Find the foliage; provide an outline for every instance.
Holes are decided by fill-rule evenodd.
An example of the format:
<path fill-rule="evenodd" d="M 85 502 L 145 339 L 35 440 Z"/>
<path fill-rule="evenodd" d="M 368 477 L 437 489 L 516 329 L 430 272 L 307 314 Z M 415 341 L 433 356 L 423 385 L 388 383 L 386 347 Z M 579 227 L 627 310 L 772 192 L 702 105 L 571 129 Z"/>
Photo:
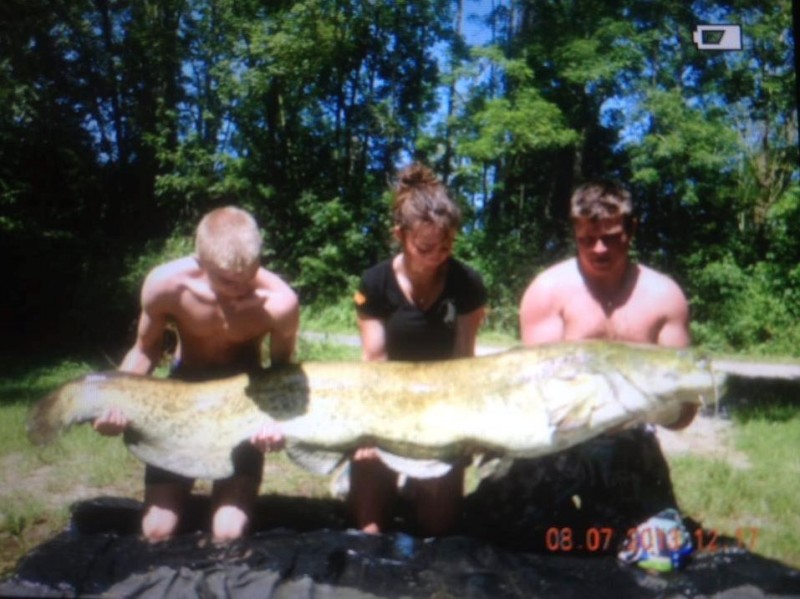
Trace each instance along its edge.
<path fill-rule="evenodd" d="M 194 238 L 177 232 L 163 240 L 152 240 L 145 243 L 141 251 L 135 255 L 129 257 L 125 273 L 119 280 L 128 296 L 138 302 L 140 288 L 147 274 L 158 265 L 185 256 L 194 254 Z"/>
<path fill-rule="evenodd" d="M 694 328 L 697 343 L 716 349 L 734 350 L 791 355 L 795 353 L 800 336 L 798 324 L 798 303 L 790 301 L 797 295 L 797 288 L 787 288 L 776 284 L 775 266 L 762 262 L 746 269 L 739 267 L 729 256 L 719 261 L 709 263 L 696 271 L 693 280 L 693 307 L 698 323 Z"/>
<path fill-rule="evenodd" d="M 129 342 L 141 280 L 154 264 L 190 250 L 189 237 L 202 213 L 225 202 L 242 205 L 256 215 L 266 238 L 265 264 L 295 284 L 305 305 L 345 305 L 363 269 L 389 255 L 387 180 L 400 165 L 418 158 L 436 167 L 464 209 L 465 225 L 456 251 L 483 273 L 491 294 L 490 326 L 513 332 L 519 298 L 533 275 L 571 252 L 566 202 L 575 184 L 597 177 L 620 179 L 631 188 L 641 219 L 635 248 L 640 259 L 672 275 L 686 288 L 694 309 L 696 339 L 715 347 L 796 353 L 798 334 L 800 190 L 791 0 L 558 2 L 499 0 L 480 24 L 470 14 L 470 3 L 446 0 L 403 1 L 307 0 L 266 4 L 255 0 L 88 1 L 8 0 L 0 12 L 0 267 L 12 277 L 0 301 L 4 349 L 34 352 L 80 346 L 111 355 Z M 701 52 L 691 41 L 691 31 L 697 22 L 739 22 L 745 30 L 743 52 Z M 469 41 L 479 30 L 482 42 Z"/>
<path fill-rule="evenodd" d="M 506 74 L 509 90 L 506 95 L 486 99 L 482 106 L 469 116 L 476 130 L 474 139 L 467 138 L 460 140 L 459 149 L 466 157 L 477 162 L 493 162 L 504 156 L 526 152 L 561 148 L 574 143 L 577 137 L 576 133 L 565 126 L 563 116 L 558 106 L 546 100 L 532 84 L 534 73 L 524 59 L 513 60 L 505 58 L 499 48 L 491 47 L 474 52 L 476 59 L 490 61 L 492 68 L 500 69 Z"/>
<path fill-rule="evenodd" d="M 305 250 L 299 259 L 299 274 L 294 282 L 300 290 L 304 302 L 330 302 L 348 296 L 356 287 L 359 280 L 353 269 L 362 263 L 362 257 L 369 254 L 373 240 L 361 230 L 361 224 L 355 217 L 352 210 L 339 197 L 321 203 L 314 195 L 306 193 L 300 200 L 299 211 L 309 222 L 303 241 Z M 381 237 L 376 233 L 374 237 Z"/>
<path fill-rule="evenodd" d="M 301 332 L 317 332 L 322 331 L 352 335 L 356 335 L 357 327 L 357 319 L 352 293 L 334 302 L 319 300 L 313 303 L 301 305 Z M 353 291 L 357 288 L 354 284 Z"/>

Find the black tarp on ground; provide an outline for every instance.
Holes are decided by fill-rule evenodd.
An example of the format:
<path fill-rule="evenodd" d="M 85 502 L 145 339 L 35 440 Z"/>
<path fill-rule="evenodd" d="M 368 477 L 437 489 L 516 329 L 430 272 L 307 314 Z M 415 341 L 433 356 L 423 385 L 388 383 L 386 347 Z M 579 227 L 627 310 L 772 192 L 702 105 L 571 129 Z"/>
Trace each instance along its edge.
<path fill-rule="evenodd" d="M 359 598 L 538 598 L 630 597 L 655 598 L 709 597 L 725 598 L 800 597 L 800 571 L 720 542 L 717 552 L 695 554 L 683 571 L 658 575 L 618 562 L 613 555 L 553 553 L 515 550 L 465 534 L 426 541 L 399 531 L 374 537 L 346 530 L 340 501 L 266 496 L 260 499 L 255 532 L 248 538 L 222 547 L 212 544 L 207 533 L 185 532 L 169 542 L 150 545 L 137 535 L 142 505 L 126 499 L 102 499 L 76 504 L 70 529 L 32 551 L 20 561 L 14 576 L 0 583 L 1 596 L 55 597 L 62 596 L 158 597 Z M 205 498 L 196 498 L 187 527 L 207 518 Z"/>

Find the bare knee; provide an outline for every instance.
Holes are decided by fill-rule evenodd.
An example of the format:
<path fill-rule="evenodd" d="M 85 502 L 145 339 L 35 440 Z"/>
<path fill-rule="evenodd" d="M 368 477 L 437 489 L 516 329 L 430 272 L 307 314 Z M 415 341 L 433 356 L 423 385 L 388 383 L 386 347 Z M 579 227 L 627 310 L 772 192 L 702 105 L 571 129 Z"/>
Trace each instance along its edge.
<path fill-rule="evenodd" d="M 142 521 L 142 531 L 145 538 L 151 542 L 157 542 L 165 540 L 171 537 L 175 532 L 178 522 L 178 515 L 172 510 L 153 505 L 147 509 Z"/>
<path fill-rule="evenodd" d="M 212 497 L 212 503 L 215 507 L 212 521 L 212 532 L 215 541 L 222 542 L 238 539 L 244 535 L 249 524 L 251 515 L 254 509 L 260 480 L 256 477 L 241 475 L 236 475 L 228 479 L 217 481 L 214 486 Z"/>
<path fill-rule="evenodd" d="M 242 509 L 236 506 L 230 505 L 223 505 L 216 510 L 213 517 L 212 528 L 214 540 L 218 542 L 225 542 L 234 540 L 242 537 L 249 522 L 248 514 Z"/>

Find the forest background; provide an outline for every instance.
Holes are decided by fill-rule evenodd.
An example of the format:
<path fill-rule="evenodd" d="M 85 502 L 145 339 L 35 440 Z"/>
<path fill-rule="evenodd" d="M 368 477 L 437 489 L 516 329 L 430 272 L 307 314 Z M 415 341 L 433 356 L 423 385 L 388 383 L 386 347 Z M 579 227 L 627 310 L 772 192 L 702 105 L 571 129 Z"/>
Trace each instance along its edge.
<path fill-rule="evenodd" d="M 565 203 L 574 187 L 589 178 L 616 178 L 632 190 L 641 220 L 635 243 L 637 258 L 675 277 L 691 301 L 695 342 L 716 349 L 795 354 L 800 346 L 800 194 L 794 43 L 791 0 L 657 0 L 395 0 L 5 0 L 0 8 L 0 266 L 5 290 L 0 294 L 1 348 L 10 354 L 89 350 L 118 359 L 133 337 L 140 285 L 147 271 L 158 262 L 192 250 L 192 233 L 200 216 L 212 207 L 233 202 L 254 212 L 267 240 L 263 264 L 293 283 L 308 311 L 353 316 L 350 299 L 363 269 L 391 254 L 388 185 L 396 169 L 414 159 L 426 162 L 445 180 L 466 215 L 456 254 L 482 272 L 490 292 L 489 328 L 515 335 L 517 304 L 526 285 L 541 269 L 573 253 Z M 741 24 L 743 51 L 705 53 L 691 42 L 695 25 L 708 22 Z"/>

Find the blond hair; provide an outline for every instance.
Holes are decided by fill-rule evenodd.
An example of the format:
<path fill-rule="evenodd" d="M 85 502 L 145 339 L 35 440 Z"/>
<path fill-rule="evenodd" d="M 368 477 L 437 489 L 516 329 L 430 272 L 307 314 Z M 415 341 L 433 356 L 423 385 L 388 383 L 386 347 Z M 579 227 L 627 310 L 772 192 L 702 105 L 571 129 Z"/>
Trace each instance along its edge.
<path fill-rule="evenodd" d="M 631 227 L 634 221 L 633 206 L 630 193 L 618 184 L 610 181 L 598 181 L 586 183 L 577 188 L 570 199 L 570 215 L 572 219 L 582 218 L 596 221 L 621 216 L 627 229 Z"/>
<path fill-rule="evenodd" d="M 398 174 L 394 189 L 393 206 L 394 225 L 402 229 L 408 229 L 420 222 L 429 222 L 444 230 L 457 230 L 461 220 L 461 212 L 458 206 L 449 196 L 445 186 L 428 167 L 418 163 L 414 163 L 401 170 Z"/>
<path fill-rule="evenodd" d="M 195 242 L 195 248 L 199 262 L 213 265 L 218 268 L 237 273 L 244 272 L 259 264 L 262 245 L 262 238 L 256 222 L 249 212 L 233 206 L 227 206 L 210 211 L 204 216 L 197 227 Z"/>

